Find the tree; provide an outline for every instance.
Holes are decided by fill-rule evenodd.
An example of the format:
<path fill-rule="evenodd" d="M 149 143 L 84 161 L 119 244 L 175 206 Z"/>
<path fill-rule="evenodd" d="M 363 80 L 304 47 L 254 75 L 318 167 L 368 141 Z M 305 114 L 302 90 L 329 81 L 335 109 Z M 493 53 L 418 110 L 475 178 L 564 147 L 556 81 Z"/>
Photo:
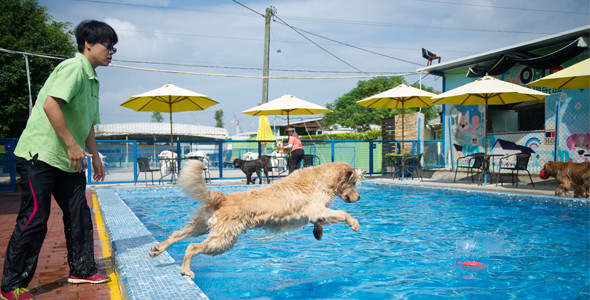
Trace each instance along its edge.
<path fill-rule="evenodd" d="M 1 0 L 0 5 L 0 47 L 17 51 L 49 54 L 53 56 L 71 57 L 77 48 L 71 36 L 72 32 L 67 28 L 72 24 L 65 22 L 55 22 L 51 16 L 46 13 L 46 8 L 39 6 L 35 0 Z M 26 124 L 28 113 L 28 87 L 24 55 L 16 54 L 0 53 L 0 108 L 0 137 L 19 137 Z M 48 76 L 60 60 L 28 56 L 31 82 L 31 95 L 34 102 L 38 93 Z"/>
<path fill-rule="evenodd" d="M 160 112 L 153 112 L 151 117 L 151 121 L 154 122 L 156 122 L 161 123 L 163 120 L 163 118 Z"/>
<path fill-rule="evenodd" d="M 356 87 L 337 99 L 332 103 L 326 105 L 332 112 L 326 114 L 324 120 L 325 125 L 339 124 L 343 126 L 365 131 L 369 129 L 369 124 L 375 124 L 380 125 L 383 118 L 390 117 L 401 113 L 401 109 L 374 109 L 365 107 L 355 102 L 384 91 L 385 91 L 405 82 L 403 77 L 389 77 L 385 78 L 381 77 L 358 82 Z M 426 120 L 436 117 L 439 113 L 435 107 L 429 107 L 420 109 L 425 115 Z M 418 110 L 418 108 L 409 108 L 404 111 L 409 114 Z M 434 92 L 432 88 L 423 86 L 422 89 L 427 91 Z"/>
<path fill-rule="evenodd" d="M 219 109 L 221 110 L 216 110 L 215 113 L 214 117 L 216 121 L 216 127 L 221 128 L 225 127 L 224 126 L 223 119 L 223 114 L 224 116 L 223 110 Z"/>

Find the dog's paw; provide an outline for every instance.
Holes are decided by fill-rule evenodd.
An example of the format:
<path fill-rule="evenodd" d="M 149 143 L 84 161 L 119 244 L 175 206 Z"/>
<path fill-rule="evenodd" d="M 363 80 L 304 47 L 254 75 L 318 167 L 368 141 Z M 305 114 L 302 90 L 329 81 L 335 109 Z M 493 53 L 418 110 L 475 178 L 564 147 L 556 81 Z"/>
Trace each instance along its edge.
<path fill-rule="evenodd" d="M 183 269 L 181 266 L 181 275 L 191 277 L 189 278 L 194 279 L 195 276 L 193 272 L 189 269 Z"/>
<path fill-rule="evenodd" d="M 149 253 L 150 257 L 154 257 L 159 255 L 163 251 L 161 251 L 156 247 L 158 246 L 154 246 L 150 249 Z"/>
<path fill-rule="evenodd" d="M 314 224 L 313 234 L 316 240 L 321 240 L 321 239 L 323 235 L 323 226 L 319 224 Z"/>
<path fill-rule="evenodd" d="M 355 231 L 360 231 L 360 225 L 357 219 L 351 217 L 348 221 L 347 219 L 347 223 L 350 227 L 352 229 Z"/>

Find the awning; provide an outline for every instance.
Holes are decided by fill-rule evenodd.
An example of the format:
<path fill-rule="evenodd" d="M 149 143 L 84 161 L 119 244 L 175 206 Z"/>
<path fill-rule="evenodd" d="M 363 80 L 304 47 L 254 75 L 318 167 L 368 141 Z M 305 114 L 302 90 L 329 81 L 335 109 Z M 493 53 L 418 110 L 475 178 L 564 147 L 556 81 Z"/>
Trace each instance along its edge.
<path fill-rule="evenodd" d="M 486 65 L 477 65 L 470 67 L 466 77 L 481 77 L 486 75 L 491 75 L 493 76 L 502 74 L 510 69 L 516 63 L 539 69 L 547 69 L 561 64 L 568 60 L 573 58 L 583 52 L 588 46 L 583 37 L 579 37 L 572 41 L 571 41 L 565 46 L 557 50 L 547 54 L 539 56 L 526 51 L 510 52 L 503 55 L 493 63 Z"/>

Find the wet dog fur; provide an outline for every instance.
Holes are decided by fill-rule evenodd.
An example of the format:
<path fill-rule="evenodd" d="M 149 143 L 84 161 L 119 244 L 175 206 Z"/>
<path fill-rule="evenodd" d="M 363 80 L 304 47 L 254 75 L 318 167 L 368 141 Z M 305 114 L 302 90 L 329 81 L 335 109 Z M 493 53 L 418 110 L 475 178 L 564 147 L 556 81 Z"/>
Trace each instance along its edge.
<path fill-rule="evenodd" d="M 555 177 L 558 184 L 558 186 L 555 191 L 555 196 L 568 196 L 568 192 L 571 187 L 574 191 L 574 197 L 586 198 L 590 198 L 590 162 L 579 163 L 571 162 L 547 162 L 544 166 L 542 171 L 549 177 Z"/>
<path fill-rule="evenodd" d="M 193 256 L 199 254 L 218 255 L 233 247 L 241 233 L 252 228 L 263 228 L 273 231 L 281 231 L 298 228 L 310 222 L 314 224 L 313 233 L 317 240 L 321 238 L 323 225 L 344 222 L 353 230 L 360 231 L 359 221 L 343 210 L 333 210 L 327 207 L 336 195 L 346 202 L 351 203 L 358 201 L 360 196 L 356 188 L 358 177 L 357 172 L 347 164 L 342 162 L 332 163 L 297 170 L 288 176 L 265 187 L 226 194 L 207 190 L 202 175 L 202 163 L 198 161 L 191 161 L 181 171 L 178 183 L 185 193 L 203 204 L 196 212 L 191 222 L 182 229 L 171 234 L 168 239 L 153 247 L 149 252 L 152 257 L 160 254 L 172 244 L 190 236 L 198 236 L 209 233 L 208 237 L 200 243 L 193 243 L 187 247 L 180 271 L 184 275 L 194 278 L 194 274 L 190 269 L 190 262 Z"/>

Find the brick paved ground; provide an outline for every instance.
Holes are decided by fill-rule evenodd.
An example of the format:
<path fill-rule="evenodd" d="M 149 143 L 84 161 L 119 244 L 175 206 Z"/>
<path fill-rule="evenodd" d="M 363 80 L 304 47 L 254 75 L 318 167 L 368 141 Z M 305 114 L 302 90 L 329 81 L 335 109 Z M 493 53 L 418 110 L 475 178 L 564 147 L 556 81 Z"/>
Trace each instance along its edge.
<path fill-rule="evenodd" d="M 51 213 L 48 224 L 48 232 L 42 248 L 35 276 L 28 287 L 35 296 L 35 299 L 57 299 L 61 300 L 72 299 L 110 299 L 110 292 L 108 284 L 82 284 L 78 285 L 66 283 L 68 272 L 66 244 L 63 231 L 62 213 L 56 202 L 52 201 Z M 2 274 L 6 248 L 13 230 L 20 203 L 18 194 L 10 191 L 0 191 L 0 274 Z M 100 272 L 105 273 L 105 265 L 102 255 L 100 241 L 97 234 L 96 224 L 94 223 L 95 258 Z M 89 206 L 92 210 L 92 198 L 89 192 L 87 196 Z"/>

